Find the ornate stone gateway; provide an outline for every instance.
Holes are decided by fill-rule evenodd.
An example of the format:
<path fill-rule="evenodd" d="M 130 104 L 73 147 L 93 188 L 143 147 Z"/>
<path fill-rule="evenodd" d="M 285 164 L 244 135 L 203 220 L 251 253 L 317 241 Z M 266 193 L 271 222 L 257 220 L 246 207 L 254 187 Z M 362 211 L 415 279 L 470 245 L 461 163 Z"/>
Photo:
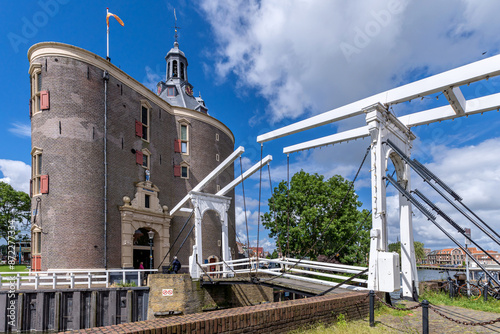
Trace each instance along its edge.
<path fill-rule="evenodd" d="M 142 252 L 139 251 L 145 251 L 149 252 L 149 246 L 140 241 L 144 239 L 144 231 L 154 231 L 153 243 L 154 247 L 153 256 L 153 268 L 160 263 L 159 261 L 169 248 L 170 244 L 169 240 L 170 236 L 169 232 L 171 217 L 168 213 L 168 206 L 160 206 L 158 195 L 160 190 L 150 181 L 136 183 L 136 193 L 133 200 L 126 196 L 123 199 L 124 205 L 119 207 L 121 218 L 122 233 L 121 258 L 121 262 L 122 268 L 138 268 Z M 149 265 L 149 261 L 143 265 L 146 269 Z M 136 255 L 134 260 L 134 251 Z"/>

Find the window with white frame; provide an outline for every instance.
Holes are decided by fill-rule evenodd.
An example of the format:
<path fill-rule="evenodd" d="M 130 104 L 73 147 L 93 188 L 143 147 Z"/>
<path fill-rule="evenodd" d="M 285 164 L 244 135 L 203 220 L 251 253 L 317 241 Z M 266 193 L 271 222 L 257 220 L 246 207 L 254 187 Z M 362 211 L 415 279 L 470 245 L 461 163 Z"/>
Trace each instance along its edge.
<path fill-rule="evenodd" d="M 33 114 L 41 111 L 40 101 L 41 102 L 40 96 L 42 81 L 41 64 L 32 64 L 31 73 L 30 72 L 31 78 L 31 109 Z"/>
<path fill-rule="evenodd" d="M 33 241 L 31 245 L 32 255 L 40 255 L 41 253 L 41 229 L 37 226 L 35 226 L 32 230 L 32 241 Z"/>
<path fill-rule="evenodd" d="M 142 139 L 146 141 L 149 141 L 150 137 L 150 112 L 151 106 L 146 100 L 142 100 L 141 103 L 141 113 L 140 118 L 142 126 Z"/>
<path fill-rule="evenodd" d="M 189 177 L 189 164 L 185 163 L 187 162 L 182 162 L 180 165 L 180 177 L 186 179 L 190 178 Z"/>
<path fill-rule="evenodd" d="M 142 152 L 142 167 L 146 169 L 150 169 L 150 164 L 151 158 L 150 160 L 151 155 L 150 151 L 148 149 L 144 149 L 140 152 Z"/>
<path fill-rule="evenodd" d="M 183 123 L 181 123 L 180 126 L 180 135 L 181 153 L 184 154 L 189 154 L 189 128 L 187 124 Z"/>
<path fill-rule="evenodd" d="M 32 152 L 32 188 L 31 190 L 33 195 L 37 195 L 41 194 L 41 187 L 42 165 L 42 150 L 38 148 L 34 148 Z"/>

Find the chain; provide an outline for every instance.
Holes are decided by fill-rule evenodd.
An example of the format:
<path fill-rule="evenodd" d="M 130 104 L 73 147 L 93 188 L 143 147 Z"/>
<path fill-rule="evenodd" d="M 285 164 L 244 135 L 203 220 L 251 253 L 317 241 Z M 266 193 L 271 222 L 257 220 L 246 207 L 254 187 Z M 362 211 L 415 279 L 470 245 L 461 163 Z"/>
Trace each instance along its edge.
<path fill-rule="evenodd" d="M 494 320 L 487 321 L 481 322 L 466 322 L 454 319 L 440 312 L 437 308 L 430 304 L 429 305 L 430 309 L 437 314 L 442 317 L 450 321 L 460 324 L 468 326 L 482 326 L 490 324 L 496 324 L 494 323 L 500 322 L 500 317 Z"/>
<path fill-rule="evenodd" d="M 357 305 L 365 302 L 369 297 L 369 293 L 367 294 L 366 294 L 364 298 L 356 302 L 354 305 Z"/>
<path fill-rule="evenodd" d="M 379 300 L 377 301 L 379 301 L 386 306 L 395 310 L 403 311 L 407 311 L 416 309 L 422 306 L 422 304 L 420 303 L 412 307 L 406 308 L 402 308 L 393 306 L 387 303 L 377 295 L 374 296 Z"/>

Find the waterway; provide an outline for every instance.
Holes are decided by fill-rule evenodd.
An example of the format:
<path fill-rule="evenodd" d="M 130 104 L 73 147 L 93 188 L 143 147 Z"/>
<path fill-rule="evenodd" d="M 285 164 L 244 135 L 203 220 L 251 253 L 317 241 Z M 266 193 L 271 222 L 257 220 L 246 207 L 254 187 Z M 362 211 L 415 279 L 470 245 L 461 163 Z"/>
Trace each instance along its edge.
<path fill-rule="evenodd" d="M 417 269 L 419 282 L 420 281 L 442 280 L 446 280 L 448 276 L 445 272 L 440 272 L 440 270 L 422 269 Z M 464 270 L 460 271 L 454 270 L 448 270 L 449 274 L 453 279 L 453 274 L 454 275 L 458 272 L 464 273 L 465 271 Z"/>

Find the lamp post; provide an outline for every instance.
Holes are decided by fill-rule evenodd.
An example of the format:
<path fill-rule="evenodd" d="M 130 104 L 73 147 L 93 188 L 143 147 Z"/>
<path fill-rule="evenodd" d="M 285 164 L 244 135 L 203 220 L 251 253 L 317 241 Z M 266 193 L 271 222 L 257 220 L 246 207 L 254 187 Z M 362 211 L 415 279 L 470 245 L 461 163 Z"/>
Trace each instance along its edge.
<path fill-rule="evenodd" d="M 153 255 L 152 250 L 154 234 L 155 234 L 154 231 L 150 230 L 148 233 L 150 248 L 150 268 L 148 269 L 153 269 Z"/>

